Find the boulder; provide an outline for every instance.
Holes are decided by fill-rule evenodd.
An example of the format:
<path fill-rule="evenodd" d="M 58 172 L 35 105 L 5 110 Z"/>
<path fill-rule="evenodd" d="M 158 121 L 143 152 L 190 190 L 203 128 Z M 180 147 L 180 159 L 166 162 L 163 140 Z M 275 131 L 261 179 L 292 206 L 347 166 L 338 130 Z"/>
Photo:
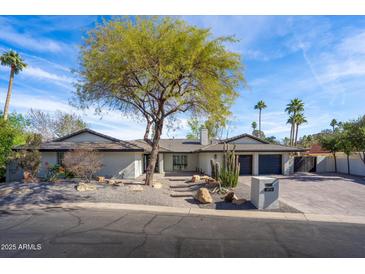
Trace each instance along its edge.
<path fill-rule="evenodd" d="M 228 192 L 224 198 L 224 201 L 227 202 L 233 202 L 233 200 L 237 200 L 238 199 L 234 192 L 229 192 L 229 194 Z"/>
<path fill-rule="evenodd" d="M 210 194 L 208 189 L 206 188 L 200 188 L 197 192 L 195 198 L 200 202 L 205 204 L 208 203 L 212 203 L 213 201 L 213 200 Z"/>
<path fill-rule="evenodd" d="M 97 179 L 98 183 L 105 183 L 105 177 L 101 176 L 98 176 Z"/>
<path fill-rule="evenodd" d="M 129 189 L 132 191 L 136 192 L 140 192 L 144 190 L 142 186 L 140 185 L 132 185 L 128 187 L 130 188 Z"/>
<path fill-rule="evenodd" d="M 206 181 L 208 184 L 212 184 L 212 185 L 216 184 L 217 186 L 218 182 L 218 180 L 217 182 L 214 178 L 210 178 Z"/>
<path fill-rule="evenodd" d="M 192 180 L 191 180 L 193 183 L 201 181 L 200 180 L 200 176 L 198 175 L 193 175 Z"/>
<path fill-rule="evenodd" d="M 162 188 L 162 184 L 158 182 L 154 183 L 153 183 L 152 187 L 157 189 L 161 189 Z"/>
<path fill-rule="evenodd" d="M 75 187 L 77 191 L 81 192 L 88 191 L 92 191 L 96 190 L 96 186 L 94 185 L 89 184 L 85 183 L 80 183 Z"/>
<path fill-rule="evenodd" d="M 24 171 L 23 174 L 23 182 L 26 183 L 37 183 L 39 182 L 38 178 L 33 177 L 33 175 L 28 171 Z"/>
<path fill-rule="evenodd" d="M 0 190 L 0 197 L 4 197 L 10 195 L 13 191 L 13 189 L 11 188 L 8 188 Z"/>
<path fill-rule="evenodd" d="M 107 184 L 113 185 L 117 182 L 113 179 L 109 179 L 107 182 L 109 183 Z"/>

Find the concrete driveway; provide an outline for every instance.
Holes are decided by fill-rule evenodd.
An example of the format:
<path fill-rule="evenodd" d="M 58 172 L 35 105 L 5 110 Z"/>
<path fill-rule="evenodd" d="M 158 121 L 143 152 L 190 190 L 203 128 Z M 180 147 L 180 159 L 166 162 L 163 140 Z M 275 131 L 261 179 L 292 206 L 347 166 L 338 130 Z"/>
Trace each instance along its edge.
<path fill-rule="evenodd" d="M 306 173 L 298 173 L 291 176 L 277 176 L 280 180 L 280 200 L 292 207 L 304 213 L 333 215 L 331 214 L 340 215 L 365 216 L 365 177 L 360 177 L 350 176 L 331 173 L 320 174 Z M 250 186 L 250 177 L 242 177 L 240 181 Z"/>

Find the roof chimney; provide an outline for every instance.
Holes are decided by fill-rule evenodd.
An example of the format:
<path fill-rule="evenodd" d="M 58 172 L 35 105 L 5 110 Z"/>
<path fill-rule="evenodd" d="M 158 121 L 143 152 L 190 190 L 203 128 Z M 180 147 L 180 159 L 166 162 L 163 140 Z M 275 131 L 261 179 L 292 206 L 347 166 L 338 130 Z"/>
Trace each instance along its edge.
<path fill-rule="evenodd" d="M 203 145 L 208 145 L 209 143 L 208 133 L 208 129 L 204 128 L 206 127 L 201 127 L 200 132 L 200 144 Z"/>

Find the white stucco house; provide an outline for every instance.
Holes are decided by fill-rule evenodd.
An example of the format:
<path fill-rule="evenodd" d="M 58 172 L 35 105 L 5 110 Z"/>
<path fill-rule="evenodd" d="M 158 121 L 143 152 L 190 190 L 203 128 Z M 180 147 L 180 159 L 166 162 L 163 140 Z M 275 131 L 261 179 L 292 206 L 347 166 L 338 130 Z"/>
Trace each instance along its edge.
<path fill-rule="evenodd" d="M 159 157 L 156 172 L 163 173 L 189 171 L 198 171 L 211 175 L 210 159 L 214 159 L 219 162 L 223 160 L 223 147 L 225 143 L 232 147 L 235 146 L 235 150 L 239 157 L 241 175 L 282 174 L 287 175 L 293 172 L 293 160 L 292 153 L 305 151 L 305 149 L 294 147 L 273 144 L 248 134 L 243 134 L 223 140 L 208 140 L 208 130 L 202 128 L 199 140 L 177 139 L 161 139 Z M 40 149 L 42 160 L 40 176 L 45 176 L 46 170 L 46 164 L 61 164 L 65 152 L 75 149 L 86 148 L 91 148 L 100 152 L 103 166 L 97 175 L 109 178 L 135 178 L 143 174 L 147 167 L 150 150 L 150 146 L 142 140 L 123 141 L 97 132 L 90 129 L 84 129 L 69 135 L 41 144 Z M 8 180 L 13 180 L 16 172 L 14 167 L 8 167 Z"/>

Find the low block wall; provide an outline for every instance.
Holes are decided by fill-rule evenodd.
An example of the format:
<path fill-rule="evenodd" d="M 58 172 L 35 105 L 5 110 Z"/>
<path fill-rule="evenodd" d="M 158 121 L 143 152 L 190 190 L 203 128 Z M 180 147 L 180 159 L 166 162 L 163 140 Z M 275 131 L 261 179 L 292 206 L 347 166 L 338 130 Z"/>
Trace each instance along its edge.
<path fill-rule="evenodd" d="M 359 154 L 358 153 L 354 153 L 354 154 L 350 156 L 350 174 L 352 175 L 365 176 L 365 165 L 360 158 Z M 334 160 L 333 156 L 317 156 L 317 172 L 321 173 L 322 172 L 333 172 L 335 171 Z M 348 168 L 347 159 L 346 155 L 342 153 L 338 153 L 337 155 L 336 153 L 337 165 L 337 172 L 347 174 L 348 172 Z"/>

